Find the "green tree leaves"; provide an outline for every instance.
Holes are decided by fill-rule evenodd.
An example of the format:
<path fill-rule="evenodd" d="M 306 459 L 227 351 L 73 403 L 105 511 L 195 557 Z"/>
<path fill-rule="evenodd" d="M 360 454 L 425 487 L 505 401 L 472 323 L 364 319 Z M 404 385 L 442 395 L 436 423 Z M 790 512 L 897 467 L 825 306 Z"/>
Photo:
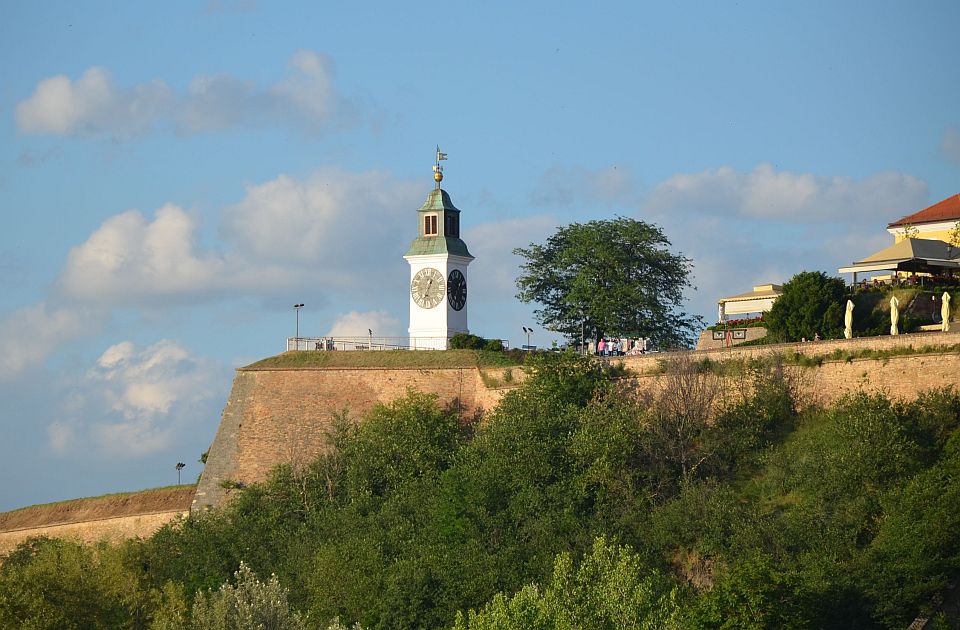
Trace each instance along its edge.
<path fill-rule="evenodd" d="M 699 318 L 686 315 L 679 310 L 692 268 L 691 260 L 668 250 L 670 243 L 658 226 L 620 216 L 613 220 L 574 223 L 561 228 L 542 245 L 532 244 L 527 248 L 516 248 L 514 253 L 526 259 L 517 278 L 518 298 L 525 302 L 536 302 L 543 307 L 535 311 L 543 327 L 565 334 L 571 341 L 579 342 L 582 324 L 588 339 L 602 334 L 650 338 L 659 347 L 680 347 L 689 345 L 692 335 L 701 323 Z"/>
<path fill-rule="evenodd" d="M 775 302 L 766 317 L 769 333 L 774 338 L 781 341 L 800 341 L 802 337 L 811 341 L 817 333 L 822 338 L 837 338 L 842 334 L 845 303 L 845 284 L 841 279 L 828 277 L 824 272 L 801 272 L 792 277 L 782 288 L 783 293 Z"/>
<path fill-rule="evenodd" d="M 788 371 L 776 363 L 758 367 L 733 403 L 709 394 L 709 373 L 696 364 L 673 368 L 671 386 L 661 395 L 637 400 L 595 364 L 573 355 L 557 355 L 535 364 L 528 378 L 476 427 L 462 425 L 455 411 L 438 407 L 436 399 L 413 392 L 356 424 L 339 417 L 331 434 L 334 449 L 303 468 L 279 467 L 266 483 L 248 486 L 228 507 L 166 526 L 149 540 L 88 547 L 62 540 L 34 539 L 7 556 L 0 567 L 0 628 L 130 628 L 160 630 L 249 627 L 343 627 L 335 617 L 370 628 L 526 628 L 903 627 L 944 586 L 960 576 L 960 396 L 951 389 L 928 392 L 909 402 L 858 394 L 827 408 L 796 412 Z"/>
<path fill-rule="evenodd" d="M 591 550 L 575 569 L 570 555 L 566 552 L 556 557 L 551 581 L 544 588 L 531 583 L 509 598 L 501 592 L 479 611 L 471 610 L 466 614 L 458 614 L 454 630 L 553 629 L 639 630 L 677 627 L 679 589 L 666 577 L 648 566 L 628 547 L 609 543 L 603 536 L 595 541 Z"/>

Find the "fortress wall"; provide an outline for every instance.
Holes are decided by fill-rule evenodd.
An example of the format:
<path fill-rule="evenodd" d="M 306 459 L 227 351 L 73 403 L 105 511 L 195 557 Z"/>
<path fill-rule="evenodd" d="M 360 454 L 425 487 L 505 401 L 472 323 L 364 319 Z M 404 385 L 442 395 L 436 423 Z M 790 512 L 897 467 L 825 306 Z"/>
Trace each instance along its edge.
<path fill-rule="evenodd" d="M 917 349 L 927 346 L 950 346 L 960 344 L 960 331 L 947 333 L 939 332 L 915 333 L 892 336 L 866 337 L 849 339 L 827 340 L 815 342 L 774 344 L 758 346 L 719 348 L 698 351 L 694 354 L 690 352 L 649 354 L 611 359 L 623 362 L 625 366 L 637 372 L 653 372 L 658 370 L 661 362 L 677 355 L 693 356 L 699 361 L 705 359 L 721 361 L 731 358 L 755 358 L 779 354 L 791 356 L 795 353 L 810 356 L 826 355 L 836 350 L 854 353 L 866 350 L 884 351 L 912 346 Z"/>
<path fill-rule="evenodd" d="M 418 369 L 242 369 L 238 371 L 193 502 L 193 510 L 220 505 L 232 491 L 220 486 L 226 480 L 247 484 L 265 479 L 271 469 L 279 463 L 305 464 L 323 452 L 327 432 L 335 414 L 345 410 L 351 418 L 359 417 L 379 403 L 388 403 L 405 395 L 409 389 L 435 394 L 443 404 L 459 404 L 465 416 L 496 405 L 505 389 L 493 389 L 485 387 L 477 368 Z"/>
<path fill-rule="evenodd" d="M 475 368 L 419 369 L 240 369 L 237 374 L 193 502 L 193 511 L 222 504 L 233 491 L 220 486 L 225 480 L 247 484 L 264 480 L 271 469 L 279 463 L 306 464 L 323 451 L 333 414 L 346 410 L 350 418 L 357 418 L 379 403 L 388 403 L 406 394 L 409 388 L 437 395 L 442 403 L 460 403 L 464 415 L 495 407 L 510 385 L 504 382 L 504 368 L 486 368 L 483 375 Z M 949 385 L 960 386 L 960 353 L 895 356 L 885 360 L 826 361 L 820 368 L 788 367 L 795 374 L 803 401 L 826 403 L 858 389 L 883 392 L 896 397 L 913 397 L 918 390 Z M 856 351 L 960 344 L 959 333 L 932 333 L 716 350 L 681 354 L 698 360 L 760 357 L 777 353 L 825 355 L 837 349 Z M 678 355 L 668 353 L 618 359 L 639 376 L 631 379 L 632 386 L 640 390 L 663 386 L 659 363 Z M 734 378 L 724 386 L 725 391 L 738 396 L 743 384 Z M 512 368 L 514 383 L 522 381 L 523 369 Z"/>
<path fill-rule="evenodd" d="M 17 529 L 0 532 L 0 555 L 6 554 L 13 550 L 17 545 L 31 537 L 44 536 L 52 538 L 72 539 L 84 543 L 95 543 L 103 540 L 113 543 L 137 537 L 144 538 L 149 537 L 161 527 L 179 517 L 184 517 L 189 514 L 189 510 L 173 510 L 108 518 L 78 522 L 57 524 Z"/>
<path fill-rule="evenodd" d="M 784 366 L 797 385 L 798 405 L 803 406 L 828 404 L 846 395 L 861 391 L 869 393 L 882 393 L 892 398 L 912 399 L 920 391 L 949 386 L 960 389 L 960 352 L 897 356 L 884 360 L 865 359 L 825 361 L 820 367 Z M 630 388 L 638 392 L 655 392 L 669 383 L 663 374 L 642 374 L 624 379 Z M 748 380 L 736 377 L 722 378 L 722 389 L 726 400 L 736 400 L 749 386 Z"/>

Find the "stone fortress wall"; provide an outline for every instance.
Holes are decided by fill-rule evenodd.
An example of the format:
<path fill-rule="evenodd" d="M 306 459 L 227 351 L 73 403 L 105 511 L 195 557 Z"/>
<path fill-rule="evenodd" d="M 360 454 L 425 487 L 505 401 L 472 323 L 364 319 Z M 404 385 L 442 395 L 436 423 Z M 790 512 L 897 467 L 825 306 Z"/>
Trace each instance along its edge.
<path fill-rule="evenodd" d="M 350 418 L 358 418 L 380 403 L 388 403 L 405 395 L 409 389 L 437 395 L 441 404 L 458 405 L 464 415 L 495 407 L 506 388 L 487 387 L 484 383 L 485 373 L 495 378 L 503 372 L 503 368 L 484 370 L 463 367 L 438 369 L 314 368 L 244 368 L 238 370 L 200 481 L 192 509 L 197 510 L 221 504 L 234 491 L 223 487 L 224 482 L 247 484 L 265 479 L 271 468 L 280 463 L 302 464 L 308 462 L 323 452 L 328 431 L 335 414 L 345 411 Z M 519 381 L 521 369 L 512 368 Z"/>
<path fill-rule="evenodd" d="M 27 538 L 41 536 L 70 539 L 92 544 L 101 541 L 118 542 L 124 539 L 149 536 L 165 524 L 189 514 L 189 507 L 196 490 L 193 484 L 185 485 L 117 495 L 67 501 L 52 504 L 32 506 L 10 512 L 0 514 L 0 555 L 6 554 Z"/>
<path fill-rule="evenodd" d="M 522 380 L 521 368 L 512 368 L 513 384 L 503 385 L 503 368 L 479 369 L 466 367 L 437 369 L 310 368 L 306 369 L 239 369 L 190 509 L 196 511 L 223 504 L 234 491 L 223 487 L 222 482 L 253 483 L 265 479 L 271 468 L 279 463 L 305 463 L 323 451 L 326 431 L 335 413 L 345 410 L 349 417 L 357 419 L 378 403 L 390 403 L 413 389 L 437 395 L 441 403 L 458 405 L 466 416 L 495 407 L 503 395 Z M 911 397 L 922 390 L 946 386 L 960 387 L 960 332 L 954 333 L 930 333 L 701 351 L 681 354 L 700 360 L 750 359 L 774 354 L 820 356 L 839 350 L 849 353 L 931 347 L 954 347 L 948 351 L 898 355 L 880 359 L 825 360 L 819 367 L 789 367 L 803 377 L 797 379 L 801 398 L 823 404 L 855 391 L 882 392 L 894 397 Z M 85 541 L 131 536 L 146 536 L 187 510 L 189 499 L 168 510 L 149 510 L 107 518 L 75 518 L 75 522 L 45 523 L 30 527 L 8 528 L 0 521 L 0 554 L 30 535 L 73 536 Z M 663 386 L 662 363 L 677 355 L 667 353 L 615 358 L 632 371 L 627 381 L 639 391 Z M 731 392 L 740 386 L 730 382 Z"/>
<path fill-rule="evenodd" d="M 193 511 L 222 504 L 232 491 L 220 486 L 224 480 L 246 484 L 262 480 L 277 463 L 305 463 L 323 451 L 325 434 L 335 411 L 347 409 L 351 418 L 360 416 L 378 403 L 387 403 L 405 394 L 409 388 L 437 395 L 442 404 L 460 404 L 465 414 L 494 407 L 509 387 L 488 388 L 479 369 L 471 368 L 423 369 L 239 369 L 194 500 Z M 826 361 L 818 368 L 790 368 L 805 375 L 798 381 L 803 399 L 827 403 L 855 390 L 883 392 L 896 397 L 912 397 L 917 391 L 948 385 L 960 386 L 960 352 L 892 356 L 886 360 L 865 359 Z M 941 332 L 740 348 L 736 347 L 679 354 L 717 361 L 754 358 L 776 354 L 828 355 L 835 350 L 851 352 L 960 345 L 960 333 Z M 633 386 L 640 390 L 654 388 L 661 383 L 661 363 L 677 355 L 666 353 L 615 358 L 631 370 Z"/>

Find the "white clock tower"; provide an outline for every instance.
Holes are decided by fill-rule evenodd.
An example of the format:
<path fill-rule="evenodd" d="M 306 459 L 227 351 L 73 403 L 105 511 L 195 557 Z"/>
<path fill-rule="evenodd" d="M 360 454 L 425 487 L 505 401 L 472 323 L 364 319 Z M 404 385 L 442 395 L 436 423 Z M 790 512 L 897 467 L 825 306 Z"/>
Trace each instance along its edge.
<path fill-rule="evenodd" d="M 449 338 L 455 334 L 468 332 L 467 317 L 467 267 L 474 258 L 460 237 L 460 210 L 455 207 L 446 191 L 439 188 L 444 175 L 440 161 L 446 159 L 446 154 L 440 152 L 438 146 L 434 175 L 437 187 L 430 192 L 425 202 L 418 211 L 418 236 L 412 243 L 404 257 L 409 263 L 411 268 L 409 344 L 412 349 L 446 349 Z"/>

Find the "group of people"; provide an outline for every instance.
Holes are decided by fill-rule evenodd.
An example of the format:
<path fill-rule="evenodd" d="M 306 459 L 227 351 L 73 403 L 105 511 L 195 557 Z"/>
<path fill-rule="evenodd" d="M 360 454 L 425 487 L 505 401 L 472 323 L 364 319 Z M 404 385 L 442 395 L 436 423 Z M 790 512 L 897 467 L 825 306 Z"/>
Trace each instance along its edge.
<path fill-rule="evenodd" d="M 602 356 L 619 356 L 643 354 L 647 351 L 649 339 L 638 339 L 607 337 L 602 337 L 596 342 L 590 341 L 590 352 Z"/>

